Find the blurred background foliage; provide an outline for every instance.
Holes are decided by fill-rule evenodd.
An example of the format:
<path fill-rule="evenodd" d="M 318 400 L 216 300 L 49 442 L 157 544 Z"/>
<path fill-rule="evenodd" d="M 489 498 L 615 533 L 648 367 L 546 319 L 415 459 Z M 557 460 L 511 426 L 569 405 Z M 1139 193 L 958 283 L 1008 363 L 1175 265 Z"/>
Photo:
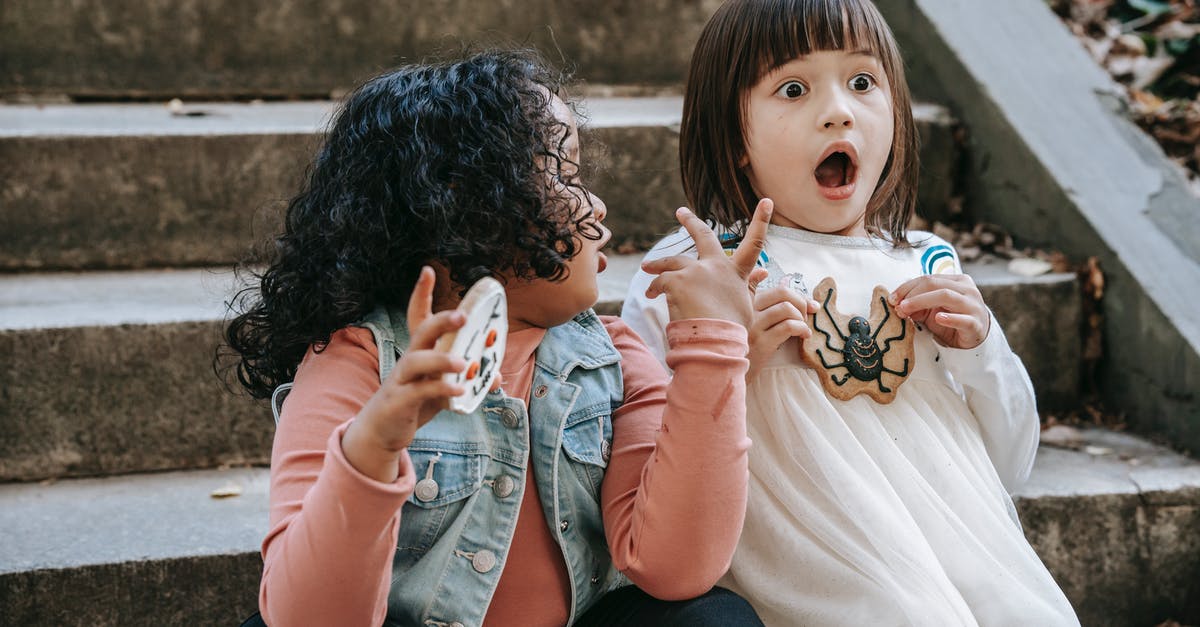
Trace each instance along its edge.
<path fill-rule="evenodd" d="M 1200 197 L 1200 11 L 1197 0 L 1048 0 L 1049 5 L 1065 22 L 1095 60 L 1118 82 L 1126 87 L 1130 114 L 1134 121 L 1157 140 L 1171 158 L 1186 170 L 1193 190 Z"/>

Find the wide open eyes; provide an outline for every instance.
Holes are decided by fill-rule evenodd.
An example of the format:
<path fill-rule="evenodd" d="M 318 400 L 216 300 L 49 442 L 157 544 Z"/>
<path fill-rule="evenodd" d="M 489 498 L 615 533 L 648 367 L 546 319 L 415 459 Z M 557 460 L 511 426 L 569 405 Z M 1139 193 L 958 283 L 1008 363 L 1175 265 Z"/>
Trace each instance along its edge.
<path fill-rule="evenodd" d="M 808 88 L 803 83 L 793 80 L 785 83 L 779 87 L 775 93 L 780 96 L 786 99 L 793 100 L 798 98 L 808 93 Z"/>
<path fill-rule="evenodd" d="M 875 88 L 877 84 L 875 78 L 869 74 L 865 73 L 860 73 L 849 79 L 848 88 L 852 91 L 860 93 L 865 93 Z"/>

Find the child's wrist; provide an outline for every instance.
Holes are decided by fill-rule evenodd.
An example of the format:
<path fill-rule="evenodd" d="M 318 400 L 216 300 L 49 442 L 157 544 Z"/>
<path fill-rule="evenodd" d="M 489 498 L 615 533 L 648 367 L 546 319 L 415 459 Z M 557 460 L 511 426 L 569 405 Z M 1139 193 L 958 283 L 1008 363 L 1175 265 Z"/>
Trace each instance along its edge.
<path fill-rule="evenodd" d="M 361 416 L 352 421 L 342 437 L 341 445 L 343 453 L 347 460 L 356 470 L 373 479 L 386 483 L 394 482 L 399 477 L 399 465 L 401 457 L 413 438 L 393 439 L 388 443 L 371 429 L 369 420 L 363 420 Z"/>

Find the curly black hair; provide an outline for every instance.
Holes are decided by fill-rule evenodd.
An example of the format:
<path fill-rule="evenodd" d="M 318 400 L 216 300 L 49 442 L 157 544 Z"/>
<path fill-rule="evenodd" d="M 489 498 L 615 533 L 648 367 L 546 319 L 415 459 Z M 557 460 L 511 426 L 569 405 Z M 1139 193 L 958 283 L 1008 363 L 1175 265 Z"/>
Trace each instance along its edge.
<path fill-rule="evenodd" d="M 550 68 L 535 52 L 525 51 L 485 51 L 454 61 L 406 66 L 371 79 L 350 94 L 333 120 L 301 192 L 290 201 L 268 268 L 234 298 L 219 364 L 234 354 L 237 380 L 255 398 L 265 398 L 281 383 L 291 381 L 308 347 L 324 348 L 333 332 L 363 317 L 377 306 L 405 307 L 422 266 L 434 260 L 446 268 L 454 284 L 467 287 L 483 277 L 561 280 L 566 274 L 565 262 L 579 251 L 579 237 L 600 238 L 589 213 L 590 197 L 577 183 L 578 166 L 563 150 L 570 127 L 556 118 L 551 107 L 552 96 L 563 96 L 566 77 Z"/>

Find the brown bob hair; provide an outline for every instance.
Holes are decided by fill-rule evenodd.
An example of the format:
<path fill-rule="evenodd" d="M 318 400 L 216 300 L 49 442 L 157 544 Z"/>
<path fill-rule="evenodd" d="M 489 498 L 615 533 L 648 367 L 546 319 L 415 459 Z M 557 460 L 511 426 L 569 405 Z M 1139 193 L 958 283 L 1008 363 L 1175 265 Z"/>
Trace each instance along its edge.
<path fill-rule="evenodd" d="M 741 166 L 746 151 L 744 113 L 748 90 L 770 71 L 798 57 L 817 51 L 866 49 L 879 59 L 890 82 L 895 129 L 890 155 L 865 212 L 865 228 L 873 235 L 890 239 L 897 246 L 908 245 L 906 227 L 915 209 L 918 172 L 918 141 L 903 64 L 893 34 L 870 0 L 728 0 L 714 13 L 703 30 L 693 52 L 686 87 L 680 135 L 680 158 L 683 187 L 690 205 L 700 217 L 718 223 L 740 236 L 759 199 Z"/>

